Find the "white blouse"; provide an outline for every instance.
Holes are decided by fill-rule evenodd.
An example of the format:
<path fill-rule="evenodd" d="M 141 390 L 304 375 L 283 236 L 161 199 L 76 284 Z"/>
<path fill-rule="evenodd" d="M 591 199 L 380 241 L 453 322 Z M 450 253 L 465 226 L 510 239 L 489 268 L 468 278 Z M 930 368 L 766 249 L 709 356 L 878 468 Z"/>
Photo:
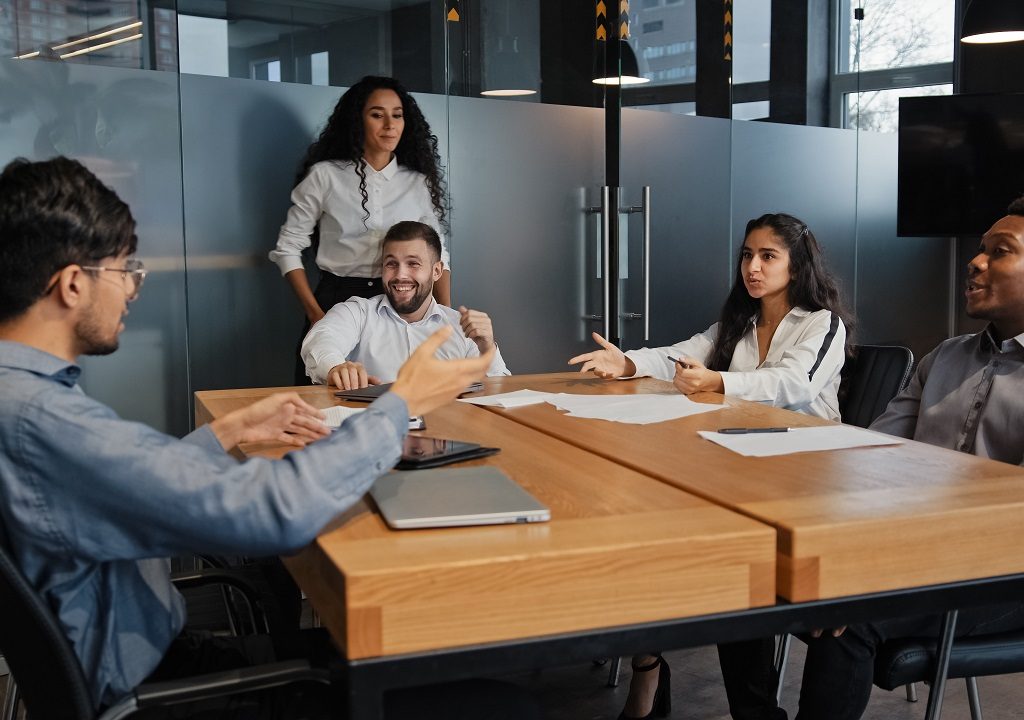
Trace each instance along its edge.
<path fill-rule="evenodd" d="M 399 166 L 398 159 L 394 157 L 380 172 L 366 165 L 367 208 L 370 217 L 366 221 L 354 163 L 347 161 L 325 161 L 314 164 L 306 176 L 293 190 L 291 196 L 292 206 L 280 231 L 275 249 L 268 254 L 283 274 L 302 267 L 301 252 L 311 244 L 311 235 L 316 224 L 320 222 L 320 239 L 316 262 L 320 269 L 342 277 L 381 277 L 382 241 L 388 229 L 398 221 L 409 220 L 424 222 L 440 232 L 424 174 Z M 449 254 L 442 234 L 442 263 L 449 269 Z"/>
<path fill-rule="evenodd" d="M 748 330 L 737 343 L 728 371 L 722 372 L 725 394 L 752 401 L 761 402 L 832 420 L 839 420 L 838 393 L 841 371 L 845 361 L 846 332 L 843 323 L 828 310 L 811 311 L 794 307 L 781 321 L 771 341 L 764 363 L 759 364 L 760 357 L 756 331 L 756 316 L 752 319 Z M 704 332 L 668 347 L 627 351 L 627 355 L 638 368 L 634 377 L 650 376 L 671 381 L 675 373 L 675 365 L 668 357 L 690 356 L 706 364 L 717 336 L 718 322 Z"/>

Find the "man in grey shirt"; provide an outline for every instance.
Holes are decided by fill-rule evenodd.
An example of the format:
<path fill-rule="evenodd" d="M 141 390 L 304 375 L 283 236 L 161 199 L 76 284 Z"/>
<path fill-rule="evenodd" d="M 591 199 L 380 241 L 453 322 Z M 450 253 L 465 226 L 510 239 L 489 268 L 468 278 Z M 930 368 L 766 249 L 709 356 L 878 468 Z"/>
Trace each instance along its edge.
<path fill-rule="evenodd" d="M 989 322 L 982 332 L 948 339 L 922 359 L 907 388 L 895 397 L 871 429 L 1016 465 L 1024 461 L 1024 197 L 1012 202 L 1005 215 L 982 237 L 977 255 L 969 263 L 965 297 L 968 316 Z M 867 707 L 873 682 L 874 659 L 879 644 L 895 638 L 938 636 L 942 616 L 930 615 L 854 625 L 809 637 L 797 720 L 857 720 Z M 1024 629 L 1024 602 L 1009 602 L 999 605 L 961 610 L 958 617 L 957 638 Z M 787 714 L 774 704 L 774 692 L 761 692 L 763 706 L 732 710 L 736 720 L 785 720 Z M 732 680 L 756 686 L 771 675 L 748 666 L 747 677 Z"/>
<path fill-rule="evenodd" d="M 185 623 L 184 602 L 169 580 L 167 557 L 195 553 L 267 555 L 291 553 L 312 541 L 323 526 L 362 497 L 371 484 L 399 458 L 410 415 L 421 415 L 451 400 L 471 382 L 482 377 L 494 355 L 444 362 L 433 355 L 451 331 L 447 327 L 428 339 L 399 371 L 392 390 L 333 434 L 324 429 L 320 412 L 292 393 L 276 395 L 212 422 L 180 440 L 124 419 L 80 390 L 78 356 L 115 352 L 130 302 L 136 298 L 147 271 L 132 256 L 136 248 L 135 223 L 127 206 L 83 166 L 72 160 L 58 158 L 43 163 L 14 160 L 0 174 L 0 536 L 25 577 L 53 609 L 81 664 L 97 709 L 112 704 L 149 676 L 173 649 L 178 668 L 206 652 L 192 643 L 174 644 Z M 246 441 L 283 441 L 306 447 L 279 460 L 253 459 L 240 463 L 224 451 Z"/>

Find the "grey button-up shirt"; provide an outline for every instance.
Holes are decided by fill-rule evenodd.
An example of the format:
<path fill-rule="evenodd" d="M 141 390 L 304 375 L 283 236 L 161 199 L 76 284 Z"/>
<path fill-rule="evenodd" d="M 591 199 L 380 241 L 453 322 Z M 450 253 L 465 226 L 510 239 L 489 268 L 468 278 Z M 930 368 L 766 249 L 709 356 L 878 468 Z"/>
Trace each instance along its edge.
<path fill-rule="evenodd" d="M 871 429 L 1013 464 L 1024 464 L 1024 334 L 998 343 L 987 329 L 977 334 L 960 336 L 947 340 L 922 359 L 907 388 L 891 402 L 884 413 L 871 425 Z"/>
<path fill-rule="evenodd" d="M 397 395 L 387 394 L 328 437 L 279 461 L 253 459 L 240 463 L 224 451 L 207 425 L 179 440 L 144 425 L 120 419 L 111 409 L 85 395 L 77 385 L 80 367 L 19 343 L 0 342 L 0 514 L 14 558 L 27 578 L 52 606 L 83 667 L 97 705 L 110 704 L 140 683 L 156 666 L 185 621 L 183 600 L 169 582 L 167 557 L 196 553 L 271 555 L 289 553 L 309 543 L 326 523 L 359 499 L 375 479 L 397 462 L 408 424 L 407 406 Z"/>

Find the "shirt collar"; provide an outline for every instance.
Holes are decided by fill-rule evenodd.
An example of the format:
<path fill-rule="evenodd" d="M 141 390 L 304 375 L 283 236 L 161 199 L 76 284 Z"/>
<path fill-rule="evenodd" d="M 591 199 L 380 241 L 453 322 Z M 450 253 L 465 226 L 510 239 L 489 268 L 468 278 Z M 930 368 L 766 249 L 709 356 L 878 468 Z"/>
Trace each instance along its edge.
<path fill-rule="evenodd" d="M 378 313 L 392 318 L 407 324 L 414 325 L 422 323 L 434 317 L 444 318 L 443 314 L 435 299 L 431 296 L 429 300 L 429 306 L 423 318 L 415 323 L 409 323 L 397 313 L 391 304 L 386 294 L 382 294 L 380 303 L 378 307 Z"/>
<path fill-rule="evenodd" d="M 813 311 L 808 310 L 802 307 L 793 307 L 782 320 L 784 320 L 790 316 L 801 318 L 811 315 Z M 756 324 L 760 317 L 759 313 L 756 313 L 751 317 L 750 324 Z"/>
<path fill-rule="evenodd" d="M 392 180 L 399 170 L 397 155 L 393 155 L 390 162 L 383 168 L 379 171 L 377 171 L 367 165 L 368 168 L 377 176 L 387 181 Z"/>
<path fill-rule="evenodd" d="M 53 355 L 21 343 L 9 341 L 0 341 L 0 366 L 30 372 L 36 375 L 49 377 L 69 387 L 74 387 L 81 375 L 81 368 L 75 364 Z"/>
<path fill-rule="evenodd" d="M 1001 342 L 997 342 L 993 333 L 993 328 L 990 323 L 985 329 L 978 334 L 982 349 L 1000 352 L 1007 352 L 1018 349 L 1024 348 L 1024 333 L 1018 335 L 1007 339 Z"/>

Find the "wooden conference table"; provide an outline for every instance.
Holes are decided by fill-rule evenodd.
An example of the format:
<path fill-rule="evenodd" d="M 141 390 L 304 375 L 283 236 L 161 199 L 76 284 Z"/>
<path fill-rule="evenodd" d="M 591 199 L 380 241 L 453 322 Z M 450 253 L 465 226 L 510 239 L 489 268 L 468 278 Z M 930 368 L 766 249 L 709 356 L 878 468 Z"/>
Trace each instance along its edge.
<path fill-rule="evenodd" d="M 366 500 L 344 513 L 301 553 L 285 561 L 348 662 L 352 718 L 378 718 L 384 689 L 663 648 L 682 647 L 981 603 L 1010 595 L 1024 597 L 1023 533 L 1024 469 L 916 443 L 764 458 L 744 458 L 698 437 L 696 430 L 731 426 L 815 425 L 824 421 L 757 404 L 709 394 L 695 399 L 725 404 L 719 411 L 654 425 L 630 425 L 569 417 L 547 404 L 502 411 L 455 402 L 428 415 L 426 434 L 500 446 L 502 453 L 473 463 L 497 465 L 552 509 L 552 521 L 541 524 L 390 532 Z M 655 380 L 607 382 L 571 373 L 486 379 L 483 395 L 525 388 L 550 392 L 599 393 L 671 392 L 671 385 Z M 197 392 L 197 426 L 283 388 Z M 310 404 L 325 407 L 339 403 L 325 387 L 295 388 Z M 282 457 L 290 448 L 264 443 L 240 447 L 239 456 Z M 795 604 L 774 602 L 776 593 Z"/>

